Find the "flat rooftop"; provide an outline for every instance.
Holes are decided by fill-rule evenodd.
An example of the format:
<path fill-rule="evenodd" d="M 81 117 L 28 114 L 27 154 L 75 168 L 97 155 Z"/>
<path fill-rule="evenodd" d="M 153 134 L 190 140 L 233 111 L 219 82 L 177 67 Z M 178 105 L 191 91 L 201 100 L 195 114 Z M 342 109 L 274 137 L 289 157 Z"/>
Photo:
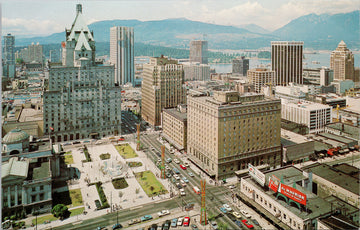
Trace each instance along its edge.
<path fill-rule="evenodd" d="M 32 163 L 30 166 L 31 169 L 29 170 L 32 170 L 32 177 L 31 174 L 30 172 L 30 178 L 29 179 L 33 180 L 44 179 L 51 176 L 50 170 L 50 166 L 49 162 L 44 162 L 40 163 Z"/>
<path fill-rule="evenodd" d="M 309 165 L 302 168 L 304 170 L 310 170 L 316 175 L 325 179 L 355 194 L 359 194 L 360 190 L 359 183 L 360 179 L 358 178 L 353 177 L 341 171 L 335 167 L 330 167 L 332 166 L 325 164 L 315 163 L 310 165 Z"/>
<path fill-rule="evenodd" d="M 320 103 L 304 102 L 296 103 L 285 101 L 281 104 L 285 104 L 292 107 L 298 107 L 309 110 L 315 110 L 331 108 L 329 105 L 321 104 Z M 281 101 L 283 102 L 283 100 Z"/>
<path fill-rule="evenodd" d="M 335 140 L 339 142 L 345 143 L 346 144 L 350 144 L 354 142 L 356 142 L 356 141 L 349 139 L 345 137 L 329 133 L 320 133 L 317 135 L 328 138 L 329 139 Z"/>
<path fill-rule="evenodd" d="M 304 211 L 300 211 L 297 207 L 291 206 L 281 199 L 276 199 L 276 194 L 273 190 L 269 189 L 265 189 L 256 182 L 250 177 L 243 178 L 254 186 L 265 193 L 269 196 L 273 198 L 273 200 L 290 211 L 298 216 L 304 220 L 309 218 L 313 219 L 322 215 L 326 213 L 331 213 L 331 204 L 324 199 L 319 197 L 297 184 L 296 185 L 296 189 L 302 193 L 306 194 L 307 198 L 307 205 L 306 205 L 308 212 Z M 301 170 L 293 166 L 271 170 L 264 172 L 267 182 L 269 181 L 269 177 L 273 175 L 283 180 L 283 184 L 293 187 L 294 182 L 300 181 L 306 178 L 303 174 Z"/>
<path fill-rule="evenodd" d="M 174 117 L 178 119 L 178 120 L 185 121 L 187 118 L 187 113 L 183 113 L 179 111 L 178 110 L 177 108 L 174 108 L 170 109 L 164 109 L 164 113 L 165 112 Z"/>
<path fill-rule="evenodd" d="M 308 141 L 305 136 L 299 134 L 283 129 L 281 129 L 281 143 L 286 146 L 303 143 L 308 142 Z"/>

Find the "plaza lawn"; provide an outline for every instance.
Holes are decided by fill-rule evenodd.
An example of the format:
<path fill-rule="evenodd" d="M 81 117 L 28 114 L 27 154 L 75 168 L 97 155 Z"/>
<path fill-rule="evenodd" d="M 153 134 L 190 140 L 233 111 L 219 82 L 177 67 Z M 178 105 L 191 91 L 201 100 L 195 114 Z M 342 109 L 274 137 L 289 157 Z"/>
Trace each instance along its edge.
<path fill-rule="evenodd" d="M 80 189 L 72 189 L 74 190 L 70 190 L 69 192 L 72 204 L 72 208 L 73 207 L 79 206 L 84 204 L 83 203 L 81 191 Z"/>
<path fill-rule="evenodd" d="M 82 195 L 81 194 L 81 190 L 79 189 L 75 189 L 73 190 L 61 192 L 59 193 L 55 192 L 53 198 L 53 205 L 60 204 L 64 204 L 69 208 L 78 206 L 83 205 Z"/>
<path fill-rule="evenodd" d="M 115 189 L 122 189 L 128 187 L 128 185 L 125 179 L 123 178 L 115 178 L 117 179 L 113 179 L 112 182 L 113 185 Z"/>
<path fill-rule="evenodd" d="M 128 144 L 123 144 L 125 145 L 119 145 L 115 146 L 120 155 L 125 159 L 134 158 L 139 156 L 136 153 Z"/>
<path fill-rule="evenodd" d="M 139 183 L 145 192 L 149 197 L 155 196 L 160 194 L 164 194 L 168 192 L 160 182 L 159 182 L 151 171 L 145 171 L 143 172 L 135 173 L 136 178 Z"/>
<path fill-rule="evenodd" d="M 63 154 L 66 155 L 67 155 L 72 153 L 73 152 L 69 151 L 65 153 Z"/>
<path fill-rule="evenodd" d="M 73 164 L 74 162 L 73 158 L 71 154 L 66 154 L 62 157 L 64 157 L 64 160 L 65 164 L 70 165 L 68 164 Z"/>
<path fill-rule="evenodd" d="M 103 160 L 110 159 L 110 154 L 109 153 L 105 153 L 100 155 L 100 159 Z"/>
<path fill-rule="evenodd" d="M 44 216 L 38 217 L 37 220 L 37 224 L 42 224 L 46 221 L 54 221 L 59 219 L 57 218 L 52 215 L 46 215 Z M 75 209 L 69 210 L 70 214 L 70 216 L 75 216 L 83 213 L 85 208 L 83 207 L 79 208 L 77 208 Z M 32 222 L 35 226 L 36 220 L 36 218 L 35 217 L 32 221 Z"/>
<path fill-rule="evenodd" d="M 142 166 L 142 162 L 128 162 L 129 167 L 138 167 Z"/>

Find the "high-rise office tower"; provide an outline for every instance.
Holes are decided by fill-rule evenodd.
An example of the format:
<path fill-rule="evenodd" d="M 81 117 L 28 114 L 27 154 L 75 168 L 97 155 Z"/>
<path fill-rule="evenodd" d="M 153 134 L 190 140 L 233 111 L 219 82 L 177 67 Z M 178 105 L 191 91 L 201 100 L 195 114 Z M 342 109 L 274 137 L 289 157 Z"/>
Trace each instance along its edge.
<path fill-rule="evenodd" d="M 115 82 L 121 85 L 131 82 L 132 86 L 135 86 L 135 82 L 134 53 L 134 31 L 132 27 L 124 27 L 117 26 L 110 28 L 110 62 L 115 65 Z"/>
<path fill-rule="evenodd" d="M 7 36 L 4 36 L 4 40 L 3 57 L 3 76 L 10 78 L 14 78 L 16 73 L 15 56 L 15 48 L 14 50 L 15 44 L 15 36 L 10 35 L 12 34 L 7 34 Z"/>
<path fill-rule="evenodd" d="M 272 70 L 274 70 L 276 75 L 275 80 L 276 85 L 285 85 L 291 82 L 297 83 L 299 84 L 303 84 L 303 78 L 302 74 L 303 70 L 302 62 L 303 56 L 303 42 L 299 41 L 272 41 L 271 44 L 272 51 L 271 54 L 271 60 Z"/>
<path fill-rule="evenodd" d="M 242 76 L 247 76 L 247 72 L 249 69 L 249 59 L 246 59 L 245 56 L 240 57 L 242 58 L 233 59 L 232 62 L 232 73 L 238 73 L 244 75 Z"/>
<path fill-rule="evenodd" d="M 208 64 L 208 41 L 196 40 L 190 42 L 190 54 L 189 56 L 190 62 L 198 62 L 201 64 Z"/>
<path fill-rule="evenodd" d="M 175 107 L 180 104 L 184 104 L 186 100 L 186 91 L 183 85 L 184 81 L 184 75 L 183 66 L 175 60 L 172 60 L 162 56 L 160 57 L 150 58 L 150 62 L 143 65 L 143 76 L 141 93 L 142 91 L 142 109 L 141 113 L 143 119 L 153 126 L 159 126 L 161 123 L 161 113 L 163 108 L 168 108 Z"/>
<path fill-rule="evenodd" d="M 114 65 L 95 65 L 95 42 L 93 38 L 93 34 L 86 25 L 82 13 L 82 7 L 79 3 L 76 7 L 77 14 L 70 30 L 66 30 L 66 42 L 62 42 L 63 52 L 63 66 L 54 66 L 49 69 L 49 80 L 48 87 L 44 92 L 44 131 L 45 135 L 50 135 L 53 141 L 66 141 L 78 139 L 103 137 L 109 135 L 117 135 L 121 133 L 121 88 L 115 86 L 114 69 Z"/>
<path fill-rule="evenodd" d="M 341 41 L 336 49 L 337 50 L 332 51 L 330 58 L 330 67 L 334 72 L 333 74 L 334 80 L 340 80 L 340 81 L 349 79 L 350 80 L 354 80 L 354 56 L 350 50 L 347 47 L 344 41 Z"/>
<path fill-rule="evenodd" d="M 35 62 L 42 63 L 43 61 L 43 46 L 38 43 L 35 45 L 33 42 L 32 44 L 28 46 L 29 63 L 30 62 Z"/>
<path fill-rule="evenodd" d="M 255 166 L 268 164 L 271 168 L 281 164 L 281 145 L 280 140 L 281 118 L 281 104 L 280 100 L 266 99 L 264 95 L 251 93 L 243 94 L 233 91 L 215 91 L 212 96 L 190 95 L 187 98 L 187 127 L 188 131 L 187 140 L 187 153 L 189 158 L 206 172 L 210 176 L 216 179 L 221 179 L 234 176 L 234 172 L 248 167 L 248 162 Z"/>
<path fill-rule="evenodd" d="M 255 90 L 258 94 L 259 93 L 261 92 L 261 88 L 266 85 L 273 85 L 275 80 L 275 72 L 265 68 L 257 68 L 249 70 L 248 69 L 247 77 L 249 81 L 250 84 L 254 85 Z"/>

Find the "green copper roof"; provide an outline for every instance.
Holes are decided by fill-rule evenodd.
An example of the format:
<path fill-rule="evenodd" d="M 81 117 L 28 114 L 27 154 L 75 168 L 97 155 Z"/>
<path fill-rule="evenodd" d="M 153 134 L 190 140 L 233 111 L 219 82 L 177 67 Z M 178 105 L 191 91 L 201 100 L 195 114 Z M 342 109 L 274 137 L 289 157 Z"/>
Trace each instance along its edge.
<path fill-rule="evenodd" d="M 2 165 L 1 174 L 1 178 L 3 178 L 11 175 L 14 176 L 18 176 L 26 178 L 28 174 L 29 162 L 27 161 L 18 161 L 18 158 L 14 157 L 13 157 L 7 162 L 3 162 Z"/>
<path fill-rule="evenodd" d="M 10 131 L 10 132 L 6 134 L 2 140 L 3 145 L 4 144 L 8 144 L 12 143 L 21 142 L 29 139 L 29 135 L 25 132 L 17 128 Z"/>

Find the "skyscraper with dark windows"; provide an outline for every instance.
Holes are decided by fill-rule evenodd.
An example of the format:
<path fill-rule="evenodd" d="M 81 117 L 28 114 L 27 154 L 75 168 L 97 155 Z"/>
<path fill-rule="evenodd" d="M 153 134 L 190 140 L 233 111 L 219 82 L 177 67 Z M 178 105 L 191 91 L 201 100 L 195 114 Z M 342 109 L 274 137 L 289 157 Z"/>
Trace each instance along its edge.
<path fill-rule="evenodd" d="M 16 74 L 15 55 L 15 36 L 10 35 L 12 34 L 7 34 L 7 36 L 4 36 L 4 40 L 3 57 L 3 76 L 10 78 L 14 78 Z"/>

